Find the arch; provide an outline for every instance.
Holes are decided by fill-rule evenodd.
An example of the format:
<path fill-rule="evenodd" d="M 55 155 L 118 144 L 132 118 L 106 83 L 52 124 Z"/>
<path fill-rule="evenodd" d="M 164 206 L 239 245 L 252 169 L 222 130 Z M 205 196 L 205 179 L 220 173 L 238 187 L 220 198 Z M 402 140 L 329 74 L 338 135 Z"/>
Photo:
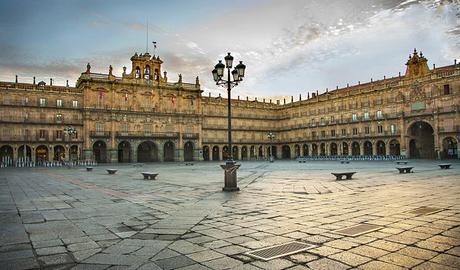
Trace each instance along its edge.
<path fill-rule="evenodd" d="M 309 149 L 308 144 L 303 144 L 303 153 L 302 151 L 303 156 L 308 156 L 309 154 Z"/>
<path fill-rule="evenodd" d="M 232 156 L 233 160 L 238 160 L 239 155 L 238 157 L 238 155 L 239 151 L 238 146 L 233 146 L 232 152 Z"/>
<path fill-rule="evenodd" d="M 260 158 L 264 157 L 263 148 L 263 146 L 259 146 L 258 151 L 258 157 Z"/>
<path fill-rule="evenodd" d="M 296 144 L 295 147 L 295 156 L 296 158 L 301 156 L 300 145 Z"/>
<path fill-rule="evenodd" d="M 431 125 L 424 121 L 416 121 L 409 126 L 409 158 L 435 158 L 434 141 L 434 131 Z"/>
<path fill-rule="evenodd" d="M 96 141 L 93 145 L 93 150 L 94 160 L 99 163 L 103 163 L 107 162 L 107 147 L 105 142 L 103 141 Z"/>
<path fill-rule="evenodd" d="M 175 151 L 174 143 L 171 141 L 169 141 L 165 143 L 163 149 L 163 155 L 164 159 L 163 160 L 167 162 L 172 161 L 174 161 L 174 149 Z"/>
<path fill-rule="evenodd" d="M 56 161 L 61 161 L 65 160 L 66 152 L 65 148 L 61 145 L 58 145 L 54 146 L 54 155 L 53 160 Z"/>
<path fill-rule="evenodd" d="M 127 141 L 123 141 L 118 144 L 118 162 L 123 163 L 131 162 L 131 144 Z"/>
<path fill-rule="evenodd" d="M 70 151 L 69 156 L 71 161 L 78 160 L 78 158 L 79 154 L 78 156 L 79 150 L 78 152 L 78 147 L 77 145 L 73 145 L 70 147 Z"/>
<path fill-rule="evenodd" d="M 48 147 L 44 145 L 41 145 L 37 147 L 35 151 L 36 157 L 36 161 L 37 163 L 41 163 L 47 161 L 49 161 L 48 151 Z"/>
<path fill-rule="evenodd" d="M 312 144 L 312 156 L 318 156 L 318 148 L 317 144 Z"/>
<path fill-rule="evenodd" d="M 376 154 L 379 155 L 386 155 L 386 147 L 385 142 L 384 142 L 380 140 L 376 142 L 377 152 Z"/>
<path fill-rule="evenodd" d="M 347 156 L 349 155 L 349 150 L 348 143 L 344 142 L 342 144 L 342 155 Z"/>
<path fill-rule="evenodd" d="M 364 155 L 368 155 L 369 156 L 373 155 L 372 143 L 369 141 L 365 141 L 363 146 L 364 150 Z"/>
<path fill-rule="evenodd" d="M 321 156 L 325 156 L 326 154 L 326 148 L 325 143 L 321 143 L 320 146 L 320 154 Z"/>
<path fill-rule="evenodd" d="M 137 79 L 141 78 L 141 75 L 140 68 L 138 65 L 135 69 L 135 78 Z"/>
<path fill-rule="evenodd" d="M 215 161 L 219 161 L 219 148 L 218 146 L 214 146 L 212 149 L 212 160 Z"/>
<path fill-rule="evenodd" d="M 204 146 L 203 149 L 203 160 L 205 161 L 209 161 L 210 159 L 209 146 Z"/>
<path fill-rule="evenodd" d="M 251 146 L 250 149 L 250 156 L 249 154 L 250 158 L 250 159 L 254 159 L 255 157 L 255 146 Z"/>
<path fill-rule="evenodd" d="M 456 140 L 454 138 L 450 137 L 447 137 L 443 139 L 442 144 L 442 153 L 441 157 L 445 159 L 457 159 L 458 157 L 458 144 Z"/>
<path fill-rule="evenodd" d="M 146 80 L 150 79 L 150 67 L 149 65 L 145 65 L 144 70 L 144 79 L 148 79 Z"/>
<path fill-rule="evenodd" d="M 25 145 L 21 145 L 18 149 L 18 158 L 25 158 L 27 160 L 32 160 L 32 150 L 30 146 Z"/>
<path fill-rule="evenodd" d="M 241 149 L 241 158 L 242 160 L 246 160 L 248 159 L 247 146 L 243 146 Z"/>
<path fill-rule="evenodd" d="M 389 142 L 390 150 L 390 155 L 400 155 L 400 144 L 398 140 L 394 139 Z"/>
<path fill-rule="evenodd" d="M 193 157 L 194 147 L 192 142 L 191 141 L 187 141 L 184 145 L 184 161 L 193 161 Z"/>
<path fill-rule="evenodd" d="M 358 142 L 353 142 L 351 146 L 352 150 L 352 152 L 351 150 L 353 156 L 359 156 L 360 154 L 360 146 Z"/>
<path fill-rule="evenodd" d="M 13 159 L 14 157 L 13 153 L 13 149 L 11 146 L 7 145 L 2 145 L 4 146 L 0 147 L 0 163 L 11 164 L 13 163 Z"/>
<path fill-rule="evenodd" d="M 154 143 L 150 141 L 145 141 L 138 145 L 137 150 L 137 156 L 138 162 L 154 162 L 158 161 L 158 149 L 155 143 Z"/>
<path fill-rule="evenodd" d="M 283 145 L 282 148 L 282 159 L 290 159 L 291 157 L 291 153 L 290 149 L 291 150 L 289 146 L 287 145 Z"/>
<path fill-rule="evenodd" d="M 228 146 L 226 144 L 222 149 L 222 154 L 223 160 L 228 160 L 230 158 Z"/>
<path fill-rule="evenodd" d="M 331 143 L 330 146 L 330 155 L 335 156 L 338 154 L 338 150 L 337 145 L 336 143 Z"/>

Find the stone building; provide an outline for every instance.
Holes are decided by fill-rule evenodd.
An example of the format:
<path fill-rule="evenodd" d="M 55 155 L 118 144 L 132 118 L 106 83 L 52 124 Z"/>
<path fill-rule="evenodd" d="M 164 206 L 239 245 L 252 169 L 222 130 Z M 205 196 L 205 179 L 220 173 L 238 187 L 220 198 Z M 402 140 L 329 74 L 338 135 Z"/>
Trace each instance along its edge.
<path fill-rule="evenodd" d="M 6 158 L 13 160 L 23 157 L 36 161 L 51 160 L 95 160 L 99 162 L 135 162 L 209 160 L 225 160 L 230 152 L 227 148 L 227 101 L 221 97 L 203 96 L 198 77 L 194 83 L 184 83 L 180 74 L 175 80 L 168 80 L 167 73 L 161 70 L 162 60 L 156 56 L 136 53 L 131 59 L 132 65 L 129 74 L 124 66 L 122 77 L 113 75 L 111 65 L 107 74 L 92 73 L 90 63 L 78 79 L 75 87 L 48 85 L 44 82 L 29 84 L 14 82 L 0 82 L 2 96 L 0 108 L 0 161 Z M 426 57 L 414 50 L 406 64 L 406 71 L 404 75 L 336 89 L 322 94 L 313 93 L 302 100 L 279 101 L 238 99 L 232 100 L 232 118 L 234 145 L 232 151 L 234 158 L 239 160 L 266 159 L 271 152 L 276 158 L 291 159 L 300 156 L 364 156 L 401 155 L 411 158 L 458 158 L 457 144 L 460 137 L 460 64 L 429 69 Z M 78 131 L 72 135 L 66 134 L 63 129 L 70 126 Z M 267 137 L 268 131 L 276 134 L 272 143 Z"/>

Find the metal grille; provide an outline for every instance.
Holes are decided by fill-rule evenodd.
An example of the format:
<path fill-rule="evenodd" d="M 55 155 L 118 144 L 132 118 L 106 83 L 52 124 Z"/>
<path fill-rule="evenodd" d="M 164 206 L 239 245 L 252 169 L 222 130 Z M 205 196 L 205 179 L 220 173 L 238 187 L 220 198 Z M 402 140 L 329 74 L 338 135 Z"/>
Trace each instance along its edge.
<path fill-rule="evenodd" d="M 409 211 L 409 213 L 417 215 L 427 215 L 432 214 L 437 212 L 442 211 L 442 209 L 430 207 L 420 207 L 413 210 Z"/>
<path fill-rule="evenodd" d="M 289 255 L 296 253 L 315 247 L 314 245 L 304 243 L 300 242 L 292 242 L 270 247 L 265 248 L 245 253 L 252 257 L 266 261 L 277 258 Z"/>
<path fill-rule="evenodd" d="M 377 230 L 383 228 L 380 226 L 369 224 L 361 224 L 359 225 L 358 225 L 335 231 L 337 233 L 348 236 L 356 236 L 360 235 Z"/>

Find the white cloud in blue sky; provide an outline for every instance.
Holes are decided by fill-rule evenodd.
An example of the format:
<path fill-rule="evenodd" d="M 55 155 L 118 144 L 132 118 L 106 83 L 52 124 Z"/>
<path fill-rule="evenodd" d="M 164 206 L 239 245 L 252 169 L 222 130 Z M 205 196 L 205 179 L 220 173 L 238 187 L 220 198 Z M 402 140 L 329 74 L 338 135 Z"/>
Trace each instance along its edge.
<path fill-rule="evenodd" d="M 430 62 L 438 66 L 451 64 L 454 58 L 460 58 L 460 5 L 458 1 L 335 0 L 328 1 L 274 0 L 232 1 L 228 6 L 216 1 L 75 1 L 44 0 L 40 1 L 1 1 L 0 9 L 0 80 L 13 80 L 16 73 L 27 82 L 34 76 L 45 79 L 51 77 L 62 84 L 68 79 L 72 82 L 84 71 L 87 62 L 91 62 L 94 72 L 107 72 L 109 64 L 113 66 L 115 74 L 121 74 L 123 65 L 130 67 L 129 58 L 135 52 L 145 52 L 146 40 L 146 21 L 149 20 L 149 40 L 158 42 L 157 52 L 164 61 L 163 67 L 168 73 L 169 80 L 176 80 L 178 72 L 182 74 L 185 81 L 194 82 L 195 76 L 200 76 L 203 90 L 215 93 L 224 92 L 213 84 L 210 71 L 215 63 L 230 50 L 237 60 L 243 60 L 247 66 L 247 79 L 234 90 L 236 95 L 262 96 L 303 95 L 308 91 L 320 91 L 350 84 L 396 75 L 404 70 L 404 64 L 409 53 L 416 47 L 422 50 Z"/>

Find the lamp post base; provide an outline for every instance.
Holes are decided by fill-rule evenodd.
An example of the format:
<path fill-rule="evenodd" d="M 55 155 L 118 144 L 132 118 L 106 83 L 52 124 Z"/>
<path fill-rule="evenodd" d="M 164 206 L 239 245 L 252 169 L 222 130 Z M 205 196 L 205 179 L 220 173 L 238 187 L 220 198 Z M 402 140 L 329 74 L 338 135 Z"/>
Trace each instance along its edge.
<path fill-rule="evenodd" d="M 228 160 L 225 165 L 221 165 L 221 168 L 224 169 L 224 173 L 225 179 L 224 187 L 222 189 L 223 191 L 230 192 L 238 191 L 240 190 L 238 186 L 237 185 L 237 172 L 238 168 L 242 165 L 238 165 L 232 160 Z"/>

